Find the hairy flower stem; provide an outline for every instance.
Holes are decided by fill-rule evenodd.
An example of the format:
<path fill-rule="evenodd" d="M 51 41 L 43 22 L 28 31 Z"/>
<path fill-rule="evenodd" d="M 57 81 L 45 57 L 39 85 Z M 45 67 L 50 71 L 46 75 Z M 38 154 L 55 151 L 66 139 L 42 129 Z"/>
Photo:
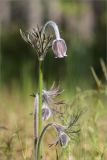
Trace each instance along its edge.
<path fill-rule="evenodd" d="M 54 30 L 56 38 L 58 41 L 60 39 L 60 35 L 59 30 L 57 24 L 53 21 L 49 21 L 44 25 L 42 33 L 43 32 L 45 32 L 45 30 L 48 25 L 52 27 Z"/>
<path fill-rule="evenodd" d="M 37 151 L 36 153 L 37 147 L 37 138 L 35 138 L 34 141 L 34 160 L 37 160 Z"/>
<path fill-rule="evenodd" d="M 42 131 L 42 91 L 43 85 L 42 87 L 43 83 L 43 74 L 42 65 L 43 61 L 39 60 L 39 107 L 38 120 L 38 130 L 39 134 L 38 132 L 39 135 L 39 137 Z M 41 154 L 41 153 L 40 149 L 38 153 L 37 151 L 38 156 L 37 160 L 40 160 Z"/>
<path fill-rule="evenodd" d="M 43 137 L 45 134 L 47 129 L 53 125 L 53 123 L 50 123 L 46 125 L 42 131 L 40 136 L 38 140 L 37 149 L 37 160 L 40 160 L 40 154 L 39 156 L 40 150 L 40 148 Z"/>

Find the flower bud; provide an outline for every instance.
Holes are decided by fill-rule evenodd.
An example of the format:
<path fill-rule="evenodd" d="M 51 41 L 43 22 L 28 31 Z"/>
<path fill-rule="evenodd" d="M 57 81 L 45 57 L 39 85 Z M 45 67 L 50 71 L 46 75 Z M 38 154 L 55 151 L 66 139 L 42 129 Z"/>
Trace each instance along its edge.
<path fill-rule="evenodd" d="M 65 41 L 62 39 L 57 39 L 53 41 L 52 45 L 52 49 L 54 53 L 56 58 L 63 58 L 63 57 L 68 55 L 66 55 L 67 49 L 67 47 Z"/>
<path fill-rule="evenodd" d="M 67 127 L 68 126 L 65 126 L 54 123 L 53 126 L 54 126 L 58 133 L 58 139 L 56 143 L 57 145 L 57 143 L 61 145 L 62 147 L 66 147 L 70 139 L 69 137 L 65 132 L 65 131 Z"/>

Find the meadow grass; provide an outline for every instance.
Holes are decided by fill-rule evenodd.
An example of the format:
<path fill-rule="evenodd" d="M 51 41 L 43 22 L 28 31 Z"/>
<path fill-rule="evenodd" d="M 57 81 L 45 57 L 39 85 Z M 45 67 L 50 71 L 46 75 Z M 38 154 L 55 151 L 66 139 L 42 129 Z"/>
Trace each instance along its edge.
<path fill-rule="evenodd" d="M 80 119 L 80 126 L 81 130 L 80 134 L 76 137 L 75 141 L 72 140 L 67 148 L 63 150 L 57 147 L 60 159 L 84 160 L 102 160 L 107 159 L 107 121 L 107 111 L 106 96 L 103 91 L 92 90 L 85 90 L 85 91 L 78 89 L 76 95 L 72 96 L 70 102 L 68 98 L 69 105 L 65 107 L 65 115 L 64 123 L 66 123 L 68 115 L 74 112 L 78 109 L 82 109 L 84 112 Z M 33 149 L 33 119 L 32 115 L 33 105 L 33 99 L 28 93 L 24 94 L 24 98 L 21 91 L 17 87 L 12 90 L 3 90 L 0 94 L 0 160 L 6 160 L 4 159 L 10 160 L 15 159 L 17 160 L 28 159 L 30 160 L 32 155 Z M 44 151 L 45 155 L 44 156 L 46 160 L 55 160 L 55 148 L 48 148 L 48 144 L 53 141 L 53 136 L 55 137 L 54 130 L 50 129 L 51 134 L 47 133 L 45 143 Z M 70 97 L 71 96 L 66 94 L 65 97 Z"/>
<path fill-rule="evenodd" d="M 44 139 L 44 160 L 56 160 L 56 149 L 58 154 L 59 160 L 107 160 L 107 88 L 106 84 L 98 83 L 98 79 L 95 79 L 95 75 L 94 70 L 92 70 L 94 78 L 97 82 L 97 89 L 90 88 L 85 90 L 78 88 L 76 89 L 74 95 L 71 91 L 64 93 L 62 99 L 67 99 L 67 104 L 61 109 L 64 113 L 64 119 L 59 118 L 54 115 L 55 120 L 60 121 L 65 125 L 69 119 L 68 118 L 72 113 L 76 113 L 78 110 L 82 110 L 82 115 L 79 120 L 79 127 L 81 130 L 77 136 L 72 138 L 67 148 L 62 149 L 62 148 L 58 146 L 49 148 L 49 144 L 53 142 L 55 137 L 56 137 L 54 129 L 49 129 L 49 131 L 46 135 Z M 29 96 L 33 89 L 32 83 L 29 79 L 29 81 L 25 81 L 24 88 L 21 88 L 14 84 L 12 88 L 6 89 L 8 88 L 3 88 L 0 92 L 0 160 L 33 160 L 33 115 L 32 115 L 34 99 Z M 52 121 L 53 119 L 49 120 Z"/>

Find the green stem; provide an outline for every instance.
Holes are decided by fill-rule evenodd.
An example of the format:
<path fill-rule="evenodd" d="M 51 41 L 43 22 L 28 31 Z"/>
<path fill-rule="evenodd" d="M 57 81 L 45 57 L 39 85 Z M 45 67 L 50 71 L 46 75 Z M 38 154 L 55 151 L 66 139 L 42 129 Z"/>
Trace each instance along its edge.
<path fill-rule="evenodd" d="M 51 127 L 53 124 L 54 123 L 50 123 L 46 125 L 41 133 L 41 134 L 38 140 L 37 151 L 37 160 L 39 160 L 39 158 L 40 154 L 39 156 L 40 150 L 41 142 L 43 138 L 44 134 L 45 135 L 47 128 Z"/>
<path fill-rule="evenodd" d="M 43 61 L 39 60 L 39 107 L 38 120 L 38 131 L 39 137 L 42 131 L 42 93 L 43 81 L 43 77 L 42 64 Z M 40 160 L 41 154 L 40 149 L 39 152 L 37 154 L 39 155 L 37 160 Z"/>

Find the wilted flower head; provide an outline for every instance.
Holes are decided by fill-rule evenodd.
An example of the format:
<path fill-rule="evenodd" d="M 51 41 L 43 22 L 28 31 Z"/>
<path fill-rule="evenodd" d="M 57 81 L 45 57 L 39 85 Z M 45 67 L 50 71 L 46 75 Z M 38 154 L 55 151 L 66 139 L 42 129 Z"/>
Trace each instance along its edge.
<path fill-rule="evenodd" d="M 54 53 L 56 58 L 62 58 L 68 55 L 66 55 L 67 49 L 67 47 L 65 42 L 60 36 L 59 30 L 57 24 L 56 23 L 52 21 L 49 21 L 44 25 L 43 30 L 44 31 L 47 25 L 48 27 L 48 25 L 52 26 L 55 32 L 56 39 L 52 42 L 52 49 Z"/>
<path fill-rule="evenodd" d="M 44 34 L 46 33 L 44 32 L 43 34 L 42 29 L 41 27 L 41 30 L 38 26 L 35 30 L 34 28 L 31 32 L 24 33 L 20 28 L 20 33 L 22 37 L 24 40 L 25 41 L 32 46 L 35 50 L 39 59 L 40 60 L 44 60 L 45 55 L 46 56 L 47 51 L 51 46 L 51 42 L 52 44 L 51 39 L 52 41 L 52 36 Z"/>

